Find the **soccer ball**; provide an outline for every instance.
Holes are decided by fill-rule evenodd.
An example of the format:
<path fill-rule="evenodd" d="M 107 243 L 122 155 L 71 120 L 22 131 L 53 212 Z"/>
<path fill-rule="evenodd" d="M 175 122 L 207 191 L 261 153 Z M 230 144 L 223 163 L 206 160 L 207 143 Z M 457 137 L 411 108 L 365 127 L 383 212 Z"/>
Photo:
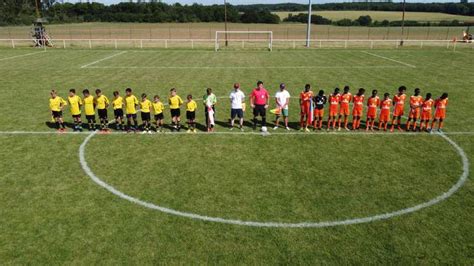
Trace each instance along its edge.
<path fill-rule="evenodd" d="M 265 126 L 264 125 L 261 129 L 262 132 L 267 132 L 267 127 Z"/>

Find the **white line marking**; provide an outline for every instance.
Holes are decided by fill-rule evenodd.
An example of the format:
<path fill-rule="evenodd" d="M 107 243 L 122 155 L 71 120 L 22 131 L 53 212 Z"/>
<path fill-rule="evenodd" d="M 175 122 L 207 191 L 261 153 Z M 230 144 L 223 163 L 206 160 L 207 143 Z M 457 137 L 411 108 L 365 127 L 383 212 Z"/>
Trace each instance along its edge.
<path fill-rule="evenodd" d="M 430 134 L 423 132 L 371 132 L 361 131 L 357 132 L 351 131 L 344 131 L 340 132 L 323 130 L 314 132 L 301 132 L 297 130 L 287 131 L 284 128 L 279 131 L 270 131 L 265 135 L 274 136 L 284 135 L 309 136 L 335 136 L 339 135 L 350 136 L 354 135 L 365 136 L 411 136 L 415 135 L 430 136 L 436 136 L 436 134 Z M 210 133 L 204 131 L 191 134 L 184 131 L 178 132 L 171 132 L 171 131 L 152 134 L 157 136 L 164 135 L 206 135 L 204 136 L 221 135 L 262 135 L 262 132 L 250 130 L 242 132 L 237 130 L 235 131 L 231 131 L 223 128 L 224 131 L 217 131 Z M 0 135 L 88 135 L 93 133 L 87 131 L 81 132 L 74 132 L 68 131 L 60 133 L 56 131 L 0 131 Z M 444 132 L 443 135 L 450 135 L 454 136 L 459 135 L 474 135 L 474 132 Z M 116 131 L 112 131 L 106 135 L 126 135 L 149 136 L 151 135 L 143 135 Z"/>
<path fill-rule="evenodd" d="M 0 62 L 1 61 L 12 59 L 23 57 L 31 55 L 33 55 L 46 52 L 46 50 L 44 50 L 42 51 L 30 53 L 19 55 L 3 58 L 0 58 Z"/>
<path fill-rule="evenodd" d="M 380 58 L 394 62 L 407 66 L 412 68 L 416 68 L 416 66 L 393 59 L 383 56 L 368 52 L 364 51 L 362 51 L 363 53 L 376 57 Z"/>
<path fill-rule="evenodd" d="M 244 226 L 261 227 L 299 228 L 306 228 L 311 227 L 315 228 L 330 227 L 342 225 L 348 225 L 365 223 L 389 219 L 393 217 L 415 212 L 434 205 L 448 198 L 461 188 L 466 181 L 469 175 L 469 161 L 464 151 L 452 140 L 443 134 L 435 134 L 440 136 L 453 146 L 461 158 L 463 166 L 463 172 L 455 185 L 454 185 L 446 192 L 426 202 L 407 208 L 392 212 L 365 217 L 343 220 L 316 222 L 285 223 L 277 222 L 267 222 L 247 221 L 232 219 L 227 219 L 216 217 L 212 217 L 191 213 L 179 211 L 150 203 L 128 195 L 116 189 L 102 180 L 93 173 L 88 164 L 85 158 L 85 147 L 92 137 L 96 135 L 95 132 L 87 136 L 87 137 L 80 146 L 79 151 L 79 157 L 81 166 L 85 173 L 97 184 L 115 195 L 138 205 L 165 213 L 178 216 L 199 220 Z"/>
<path fill-rule="evenodd" d="M 79 68 L 83 69 L 81 68 L 87 68 L 93 65 L 98 63 L 112 58 L 118 56 L 127 52 L 128 51 L 123 51 L 119 53 L 117 53 L 112 55 L 101 59 L 88 64 L 84 65 Z M 95 66 L 94 68 L 96 68 Z"/>
<path fill-rule="evenodd" d="M 396 68 L 400 68 L 400 66 L 95 66 L 87 68 L 100 69 L 367 69 Z"/>

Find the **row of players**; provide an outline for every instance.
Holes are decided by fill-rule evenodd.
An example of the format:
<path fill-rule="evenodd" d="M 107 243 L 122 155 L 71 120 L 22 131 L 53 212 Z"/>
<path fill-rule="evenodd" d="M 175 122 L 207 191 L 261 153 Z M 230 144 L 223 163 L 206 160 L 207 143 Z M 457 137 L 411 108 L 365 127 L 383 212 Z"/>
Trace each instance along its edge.
<path fill-rule="evenodd" d="M 96 130 L 96 109 L 100 120 L 99 128 L 103 131 L 108 131 L 108 115 L 107 108 L 112 104 L 117 130 L 124 130 L 124 107 L 127 120 L 127 131 L 134 131 L 138 129 L 137 112 L 141 112 L 142 128 L 144 132 L 151 132 L 151 114 L 153 110 L 156 130 L 162 131 L 164 117 L 163 113 L 165 106 L 158 95 L 153 97 L 153 101 L 148 100 L 147 95 L 142 93 L 141 102 L 133 95 L 132 89 L 126 88 L 125 97 L 121 97 L 118 91 L 113 92 L 114 98 L 111 103 L 99 88 L 95 91 L 96 97 L 92 96 L 87 88 L 83 92 L 84 98 L 79 97 L 74 89 L 69 90 L 68 102 L 58 96 L 55 90 L 51 91 L 50 108 L 59 131 L 65 131 L 62 111 L 68 104 L 74 121 L 74 131 L 82 131 L 81 113 L 84 108 L 89 130 Z M 300 114 L 300 129 L 308 132 L 311 125 L 314 129 L 322 130 L 325 105 L 329 102 L 329 114 L 327 122 L 327 129 L 341 129 L 343 124 L 345 129 L 349 130 L 350 105 L 352 104 L 352 130 L 359 130 L 365 103 L 365 91 L 362 87 L 357 94 L 351 95 L 349 86 L 345 86 L 341 94 L 338 87 L 327 97 L 321 89 L 316 96 L 311 89 L 311 85 L 307 84 L 299 96 Z M 410 98 L 410 110 L 406 130 L 431 130 L 437 121 L 438 131 L 442 129 L 448 101 L 448 96 L 445 92 L 436 100 L 432 99 L 431 93 L 427 93 L 425 100 L 420 94 L 418 87 Z M 373 90 L 371 95 L 367 100 L 367 111 L 366 130 L 374 130 L 378 109 L 380 108 L 378 129 L 387 130 L 392 106 L 394 107 L 390 131 L 394 131 L 395 127 L 402 131 L 401 119 L 404 114 L 404 109 L 406 98 L 406 87 L 401 86 L 395 96 L 391 100 L 389 93 L 385 93 L 383 99 L 379 98 L 377 90 Z M 266 112 L 269 106 L 270 96 L 260 80 L 250 95 L 250 105 L 253 110 L 253 117 L 254 129 L 256 128 L 259 116 L 261 117 L 262 131 L 266 131 Z M 291 130 L 288 126 L 289 104 L 291 96 L 287 90 L 286 85 L 282 83 L 275 97 L 276 108 L 270 111 L 276 115 L 275 130 L 279 127 L 280 119 L 283 118 L 286 130 Z M 239 128 L 243 131 L 243 124 L 245 108 L 245 94 L 240 90 L 240 86 L 237 82 L 229 96 L 231 104 L 230 125 L 233 130 L 235 118 L 239 117 Z M 184 102 L 173 87 L 168 98 L 168 103 L 171 114 L 171 128 L 179 131 L 181 118 L 180 109 Z M 209 87 L 203 97 L 206 125 L 208 131 L 213 131 L 215 123 L 215 106 L 217 102 L 217 98 Z M 186 103 L 186 117 L 188 125 L 188 132 L 196 132 L 196 111 L 198 106 L 192 95 L 188 95 Z M 436 108 L 434 118 L 432 122 L 432 108 Z M 421 118 L 420 128 L 417 128 L 417 121 Z"/>

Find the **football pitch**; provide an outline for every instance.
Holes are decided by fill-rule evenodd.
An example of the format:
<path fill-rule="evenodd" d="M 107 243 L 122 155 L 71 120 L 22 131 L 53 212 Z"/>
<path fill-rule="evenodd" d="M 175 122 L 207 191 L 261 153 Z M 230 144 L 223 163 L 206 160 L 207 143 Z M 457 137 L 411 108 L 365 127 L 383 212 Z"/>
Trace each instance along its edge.
<path fill-rule="evenodd" d="M 473 71 L 474 50 L 418 49 L 354 49 L 250 51 L 144 50 L 68 50 L 0 49 L 0 140 L 0 261 L 13 264 L 154 264 L 158 263 L 281 264 L 453 264 L 470 265 L 474 264 L 474 186 L 472 182 L 474 155 Z M 424 94 L 431 92 L 435 98 L 445 92 L 450 93 L 444 134 L 395 132 L 299 132 L 298 95 L 306 83 L 312 84 L 314 92 L 323 89 L 328 95 L 336 87 L 350 86 L 354 94 L 359 87 L 393 95 L 401 84 L 408 87 L 408 96 L 418 86 Z M 170 88 L 176 87 L 182 99 L 191 93 L 198 102 L 197 118 L 199 134 L 167 132 L 147 135 L 116 132 L 106 135 L 86 132 L 61 134 L 55 133 L 48 108 L 49 91 L 54 88 L 65 99 L 69 89 L 100 88 L 111 100 L 114 89 L 123 93 L 130 86 L 137 97 L 145 92 L 150 98 L 156 94 L 166 101 Z M 249 94 L 259 79 L 273 96 L 281 82 L 286 83 L 290 93 L 290 131 L 279 129 L 273 132 L 273 116 L 269 114 L 269 135 L 252 130 L 250 110 L 245 113 L 245 132 L 229 131 L 230 104 L 228 98 L 233 82 L 240 82 L 245 94 Z M 204 111 L 201 99 L 209 86 L 218 97 L 215 133 L 204 133 Z M 72 119 L 67 106 L 64 113 L 65 121 L 71 123 Z M 165 122 L 170 123 L 169 109 L 165 109 Z"/>

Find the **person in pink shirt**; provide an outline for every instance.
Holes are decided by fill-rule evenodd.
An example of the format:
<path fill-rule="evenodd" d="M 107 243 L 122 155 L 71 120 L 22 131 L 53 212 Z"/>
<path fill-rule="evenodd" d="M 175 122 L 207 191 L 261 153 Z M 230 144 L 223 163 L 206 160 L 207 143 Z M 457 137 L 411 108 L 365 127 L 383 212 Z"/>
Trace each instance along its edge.
<path fill-rule="evenodd" d="M 268 108 L 269 104 L 269 96 L 268 91 L 264 88 L 262 80 L 257 82 L 257 87 L 253 90 L 250 96 L 250 103 L 251 107 L 253 110 L 254 120 L 253 118 L 254 126 L 254 130 L 256 129 L 258 120 L 257 119 L 258 116 L 261 116 L 262 120 L 262 131 L 266 131 L 266 109 Z"/>

